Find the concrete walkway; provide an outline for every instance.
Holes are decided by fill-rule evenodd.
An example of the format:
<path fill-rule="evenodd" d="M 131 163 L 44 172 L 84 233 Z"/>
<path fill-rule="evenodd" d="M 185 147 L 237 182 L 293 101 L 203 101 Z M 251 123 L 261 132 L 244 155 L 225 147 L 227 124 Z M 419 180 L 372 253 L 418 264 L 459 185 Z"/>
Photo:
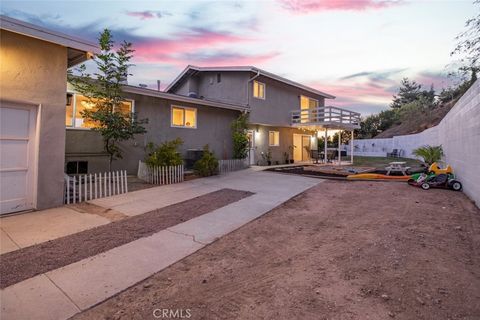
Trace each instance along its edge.
<path fill-rule="evenodd" d="M 66 206 L 62 207 L 26 213 L 12 216 L 4 217 L 0 219 L 0 230 L 1 234 L 0 245 L 0 254 L 12 251 L 75 233 L 101 225 L 109 223 L 110 220 L 94 214 L 84 213 L 74 210 Z"/>
<path fill-rule="evenodd" d="M 257 172 L 250 169 L 229 174 L 225 176 L 194 180 L 176 185 L 166 186 L 139 191 L 107 199 L 95 200 L 96 204 L 109 207 L 128 215 L 136 215 L 163 206 L 223 188 L 229 188 L 254 192 L 254 195 L 162 231 L 148 237 L 142 238 L 100 254 L 21 282 L 2 290 L 0 299 L 2 303 L 1 319 L 30 319 L 34 314 L 36 319 L 66 319 L 77 313 L 103 301 L 108 298 L 191 254 L 220 237 L 238 228 L 269 211 L 292 197 L 321 182 L 323 180 L 265 172 Z"/>

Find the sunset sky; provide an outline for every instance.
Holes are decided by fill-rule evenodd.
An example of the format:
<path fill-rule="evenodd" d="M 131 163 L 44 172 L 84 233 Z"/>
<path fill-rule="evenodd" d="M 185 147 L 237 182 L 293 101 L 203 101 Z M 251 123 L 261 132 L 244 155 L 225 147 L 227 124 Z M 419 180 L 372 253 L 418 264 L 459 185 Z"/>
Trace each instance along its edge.
<path fill-rule="evenodd" d="M 414 79 L 428 87 L 433 84 L 437 90 L 451 84 L 453 80 L 446 77 L 445 66 L 453 61 L 450 54 L 455 45 L 455 37 L 464 29 L 465 21 L 474 15 L 478 9 L 471 1 L 334 0 L 220 1 L 157 1 L 153 2 L 131 1 L 1 1 L 1 13 L 15 18 L 95 41 L 101 29 L 110 28 L 116 40 L 132 41 L 136 52 L 129 84 L 136 85 L 143 83 L 155 89 L 157 79 L 162 81 L 162 89 L 188 64 L 204 66 L 252 65 L 313 87 L 336 96 L 335 100 L 328 103 L 358 111 L 365 115 L 386 109 L 402 77 Z"/>

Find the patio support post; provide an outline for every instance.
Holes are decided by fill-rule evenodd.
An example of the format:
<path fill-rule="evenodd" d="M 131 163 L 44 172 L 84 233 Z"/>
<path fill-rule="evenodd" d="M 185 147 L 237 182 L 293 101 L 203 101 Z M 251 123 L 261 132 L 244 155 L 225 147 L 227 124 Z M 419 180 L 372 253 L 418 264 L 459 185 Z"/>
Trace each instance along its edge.
<path fill-rule="evenodd" d="M 341 165 L 341 132 L 343 131 L 339 130 L 338 133 L 338 165 Z"/>
<path fill-rule="evenodd" d="M 325 128 L 325 132 L 324 149 L 324 163 L 327 164 L 327 148 L 328 134 L 328 130 L 329 129 Z"/>
<path fill-rule="evenodd" d="M 354 141 L 354 130 L 352 130 L 351 133 L 350 149 L 351 155 L 351 163 L 353 166 L 353 157 L 354 143 L 353 145 Z"/>

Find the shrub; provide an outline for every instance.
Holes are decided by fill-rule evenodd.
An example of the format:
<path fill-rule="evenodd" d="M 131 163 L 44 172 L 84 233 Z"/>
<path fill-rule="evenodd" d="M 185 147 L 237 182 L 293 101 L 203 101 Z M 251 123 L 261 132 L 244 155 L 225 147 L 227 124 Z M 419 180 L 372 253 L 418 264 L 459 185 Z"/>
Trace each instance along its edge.
<path fill-rule="evenodd" d="M 165 142 L 158 146 L 151 142 L 147 144 L 147 155 L 145 161 L 148 166 L 175 166 L 180 165 L 184 162 L 181 155 L 177 149 L 183 142 L 179 137 L 177 139 Z"/>
<path fill-rule="evenodd" d="M 195 162 L 194 166 L 194 170 L 196 174 L 203 177 L 210 176 L 214 175 L 218 173 L 218 161 L 214 155 L 209 149 L 209 148 L 208 144 L 204 146 L 202 158 L 201 158 Z"/>
<path fill-rule="evenodd" d="M 420 147 L 412 151 L 412 152 L 415 156 L 423 158 L 423 160 L 426 164 L 430 165 L 435 162 L 440 161 L 443 156 L 443 149 L 441 145 L 439 146 L 431 146 L 425 145 L 427 146 Z"/>
<path fill-rule="evenodd" d="M 249 144 L 247 132 L 248 126 L 248 114 L 241 114 L 237 119 L 233 121 L 231 125 L 233 146 L 233 159 L 245 159 L 248 154 L 248 148 Z"/>

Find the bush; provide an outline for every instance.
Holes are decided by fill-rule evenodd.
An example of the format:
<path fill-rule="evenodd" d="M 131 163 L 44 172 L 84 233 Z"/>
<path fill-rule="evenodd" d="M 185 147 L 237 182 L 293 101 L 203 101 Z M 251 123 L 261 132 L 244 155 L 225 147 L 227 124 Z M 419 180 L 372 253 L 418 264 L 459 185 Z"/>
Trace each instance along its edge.
<path fill-rule="evenodd" d="M 241 114 L 237 119 L 233 121 L 231 125 L 233 146 L 233 159 L 245 159 L 248 155 L 248 150 L 249 142 L 247 133 L 248 125 L 248 114 Z"/>
<path fill-rule="evenodd" d="M 218 173 L 218 161 L 214 155 L 209 149 L 209 148 L 208 144 L 204 146 L 202 158 L 195 162 L 194 166 L 194 170 L 196 174 L 203 177 L 210 176 L 214 175 Z"/>
<path fill-rule="evenodd" d="M 441 145 L 439 146 L 431 146 L 425 145 L 427 146 L 420 147 L 412 151 L 412 152 L 415 156 L 423 158 L 423 160 L 427 165 L 431 165 L 431 164 L 440 160 L 443 156 L 443 149 Z"/>
<path fill-rule="evenodd" d="M 167 141 L 158 146 L 151 142 L 147 144 L 147 155 L 145 159 L 145 163 L 150 167 L 155 166 L 175 166 L 183 164 L 183 160 L 181 155 L 177 149 L 184 142 L 179 138 L 171 141 Z"/>

